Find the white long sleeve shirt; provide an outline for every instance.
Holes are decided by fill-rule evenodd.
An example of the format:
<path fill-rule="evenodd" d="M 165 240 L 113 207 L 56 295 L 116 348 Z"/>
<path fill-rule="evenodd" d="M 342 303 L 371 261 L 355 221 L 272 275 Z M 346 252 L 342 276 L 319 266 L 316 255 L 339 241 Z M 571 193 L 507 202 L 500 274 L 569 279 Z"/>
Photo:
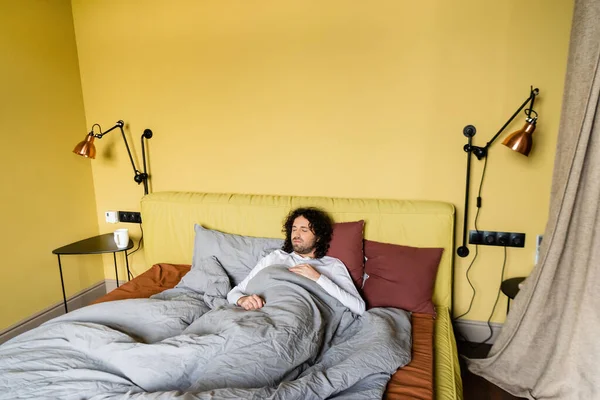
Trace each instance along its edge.
<path fill-rule="evenodd" d="M 261 259 L 244 280 L 230 291 L 227 296 L 228 301 L 232 304 L 236 304 L 240 297 L 249 295 L 246 291 L 247 284 L 258 272 L 267 267 L 276 264 L 284 265 L 291 267 L 301 264 L 309 264 L 321 275 L 316 282 L 319 285 L 329 294 L 338 300 L 355 314 L 362 315 L 365 310 L 365 303 L 358 292 L 345 265 L 339 259 L 327 256 L 317 259 L 310 258 L 299 255 L 294 252 L 288 253 L 281 250 L 276 250 Z"/>

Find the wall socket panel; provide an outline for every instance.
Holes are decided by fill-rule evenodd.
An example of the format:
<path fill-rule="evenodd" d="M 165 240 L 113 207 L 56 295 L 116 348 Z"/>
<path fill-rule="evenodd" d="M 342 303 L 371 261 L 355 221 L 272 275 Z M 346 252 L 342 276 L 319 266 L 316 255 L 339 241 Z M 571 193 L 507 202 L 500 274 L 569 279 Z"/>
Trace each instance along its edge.
<path fill-rule="evenodd" d="M 128 211 L 118 211 L 118 218 L 119 222 L 132 223 L 142 223 L 141 214 L 140 212 Z"/>
<path fill-rule="evenodd" d="M 503 232 L 475 230 L 469 230 L 469 244 L 483 245 L 507 247 L 518 247 L 523 248 L 525 245 L 525 233 Z"/>

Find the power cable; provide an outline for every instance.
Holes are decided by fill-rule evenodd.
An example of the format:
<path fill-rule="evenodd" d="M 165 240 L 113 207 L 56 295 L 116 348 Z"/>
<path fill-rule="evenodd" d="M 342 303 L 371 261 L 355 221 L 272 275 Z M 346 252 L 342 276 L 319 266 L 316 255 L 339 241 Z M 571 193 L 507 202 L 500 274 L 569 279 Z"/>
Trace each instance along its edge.
<path fill-rule="evenodd" d="M 138 251 L 139 251 L 142 246 L 143 240 L 143 234 L 144 236 L 143 230 L 141 222 L 139 225 L 141 233 L 141 236 L 139 242 L 138 240 L 138 245 L 136 249 L 129 253 L 125 253 L 127 258 L 132 255 Z M 129 275 L 128 277 L 130 280 L 134 278 L 132 273 L 129 270 Z"/>

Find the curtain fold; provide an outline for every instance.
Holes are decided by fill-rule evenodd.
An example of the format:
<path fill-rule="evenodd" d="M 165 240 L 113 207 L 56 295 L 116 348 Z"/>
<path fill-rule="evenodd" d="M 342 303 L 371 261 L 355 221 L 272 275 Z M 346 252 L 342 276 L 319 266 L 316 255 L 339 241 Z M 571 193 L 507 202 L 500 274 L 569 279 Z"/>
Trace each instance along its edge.
<path fill-rule="evenodd" d="M 486 359 L 466 361 L 470 370 L 516 396 L 532 399 L 600 399 L 600 275 L 600 108 L 600 0 L 576 0 L 572 26 L 568 65 L 553 175 L 549 216 L 541 251 L 541 259 L 512 303 L 510 312 L 500 334 Z"/>

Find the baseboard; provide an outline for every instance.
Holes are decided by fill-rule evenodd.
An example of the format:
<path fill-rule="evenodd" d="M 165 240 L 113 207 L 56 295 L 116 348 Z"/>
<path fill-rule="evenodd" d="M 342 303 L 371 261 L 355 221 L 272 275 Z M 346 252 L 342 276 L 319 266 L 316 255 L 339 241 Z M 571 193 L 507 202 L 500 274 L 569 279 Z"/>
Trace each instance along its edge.
<path fill-rule="evenodd" d="M 486 321 L 457 320 L 453 322 L 457 340 L 466 340 L 470 342 L 479 343 L 484 342 L 488 344 L 493 344 L 502 328 L 503 324 L 497 323 L 490 323 L 492 333 L 490 338 L 490 329 Z M 485 340 L 489 337 L 489 340 Z"/>
<path fill-rule="evenodd" d="M 0 332 L 0 344 L 18 335 L 36 327 L 51 319 L 59 316 L 65 314 L 64 305 L 62 301 L 45 309 L 15 324 Z M 107 293 L 107 285 L 105 281 L 100 282 L 79 292 L 67 299 L 67 304 L 69 311 L 72 311 L 90 304 L 95 300 Z"/>
<path fill-rule="evenodd" d="M 105 279 L 106 289 L 106 293 L 108 293 L 116 289 L 117 287 L 116 280 L 114 279 L 107 279 L 106 281 Z M 119 285 L 122 285 L 126 283 L 128 281 L 125 281 L 119 280 Z"/>

